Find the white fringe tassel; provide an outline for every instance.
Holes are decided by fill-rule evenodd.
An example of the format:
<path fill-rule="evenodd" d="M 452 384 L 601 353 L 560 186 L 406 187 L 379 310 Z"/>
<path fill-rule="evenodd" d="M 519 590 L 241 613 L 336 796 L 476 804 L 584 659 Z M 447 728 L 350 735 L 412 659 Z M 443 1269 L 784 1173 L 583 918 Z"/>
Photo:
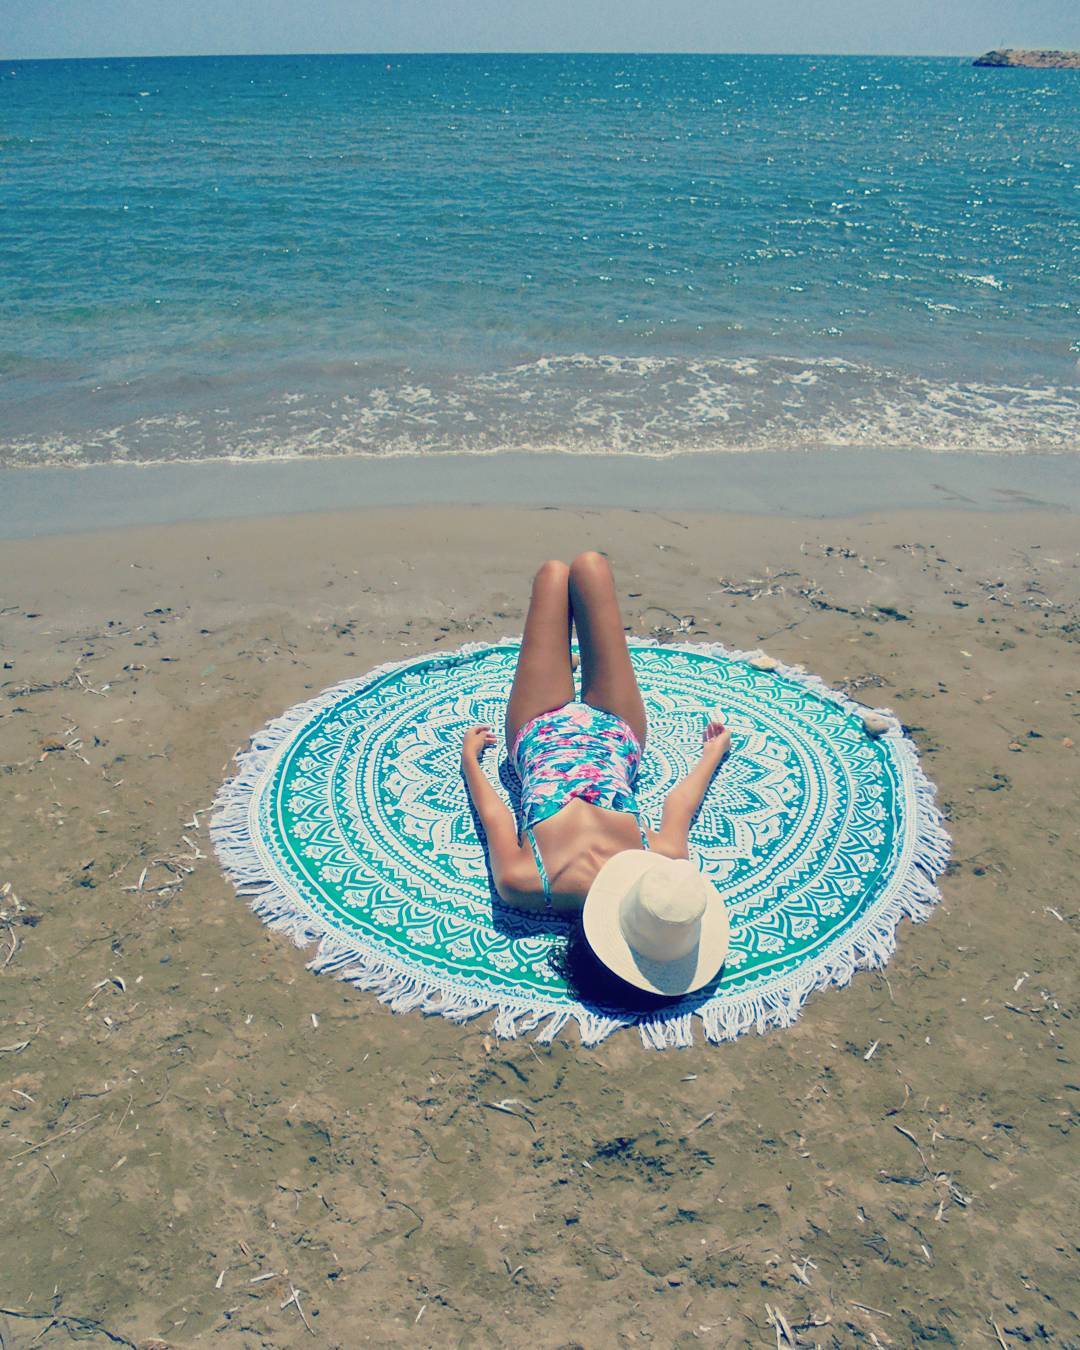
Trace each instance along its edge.
<path fill-rule="evenodd" d="M 895 880 L 887 903 L 857 929 L 846 945 L 766 991 L 713 1000 L 698 1008 L 681 1004 L 639 1016 L 576 1004 L 537 1004 L 493 996 L 485 990 L 452 988 L 409 969 L 362 940 L 348 938 L 305 910 L 297 897 L 283 890 L 272 877 L 269 861 L 250 827 L 249 807 L 279 748 L 312 716 L 397 669 L 430 659 L 465 660 L 489 645 L 475 642 L 457 649 L 386 663 L 360 677 L 337 684 L 268 723 L 236 757 L 239 772 L 218 791 L 209 830 L 220 864 L 238 892 L 268 927 L 289 937 L 299 949 L 318 944 L 308 970 L 331 975 L 374 994 L 395 1013 L 418 1011 L 461 1022 L 494 1010 L 493 1034 L 507 1040 L 532 1031 L 539 1043 L 550 1043 L 571 1020 L 576 1021 L 582 1045 L 595 1046 L 621 1027 L 637 1023 L 643 1044 L 656 1050 L 693 1044 L 693 1017 L 699 1017 L 708 1041 L 730 1041 L 749 1031 L 763 1032 L 793 1024 L 810 994 L 823 987 L 847 985 L 858 970 L 883 967 L 895 951 L 895 929 L 902 918 L 923 922 L 941 897 L 934 883 L 949 861 L 950 843 L 936 799 L 936 789 L 921 770 L 916 749 L 889 708 L 871 710 L 895 721 L 886 738 L 897 753 L 903 775 L 914 789 L 916 812 L 915 845 L 905 871 Z M 800 666 L 777 665 L 775 673 L 802 684 L 848 713 L 861 716 L 868 710 Z M 693 651 L 746 662 L 763 654 L 760 650 L 744 652 L 713 644 L 693 644 Z M 631 646 L 671 645 L 637 638 Z"/>

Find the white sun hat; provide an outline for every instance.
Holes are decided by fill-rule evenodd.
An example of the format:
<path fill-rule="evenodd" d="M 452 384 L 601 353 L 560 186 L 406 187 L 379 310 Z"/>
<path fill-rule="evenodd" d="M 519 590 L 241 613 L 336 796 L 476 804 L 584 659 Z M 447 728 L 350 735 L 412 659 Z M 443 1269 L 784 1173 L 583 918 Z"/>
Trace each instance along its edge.
<path fill-rule="evenodd" d="M 673 996 L 694 992 L 714 978 L 723 964 L 729 944 L 729 921 L 721 894 L 689 860 L 669 858 L 646 850 L 625 850 L 613 856 L 601 868 L 587 894 L 583 911 L 583 927 L 587 942 L 598 959 L 621 980 L 650 993 Z"/>

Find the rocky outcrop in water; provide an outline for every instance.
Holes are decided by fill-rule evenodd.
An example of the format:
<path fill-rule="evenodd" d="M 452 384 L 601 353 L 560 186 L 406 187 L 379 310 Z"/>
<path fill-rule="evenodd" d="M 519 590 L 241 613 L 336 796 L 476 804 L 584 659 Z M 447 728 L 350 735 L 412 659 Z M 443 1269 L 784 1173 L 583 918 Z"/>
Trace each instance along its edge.
<path fill-rule="evenodd" d="M 1020 67 L 1042 69 L 1080 69 L 1080 52 L 1073 52 L 1046 50 L 1003 49 L 991 51 L 973 61 L 975 67 Z"/>

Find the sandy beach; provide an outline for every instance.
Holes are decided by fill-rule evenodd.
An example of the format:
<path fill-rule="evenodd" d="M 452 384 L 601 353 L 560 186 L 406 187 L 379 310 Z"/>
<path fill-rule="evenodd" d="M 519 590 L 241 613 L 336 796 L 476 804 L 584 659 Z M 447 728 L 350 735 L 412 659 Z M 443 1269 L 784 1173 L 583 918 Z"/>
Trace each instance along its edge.
<path fill-rule="evenodd" d="M 714 513 L 436 507 L 180 524 L 1 542 L 0 901 L 0 1334 L 5 1344 L 437 1346 L 781 1345 L 1080 1345 L 1076 1284 L 1076 813 L 1080 567 L 1075 516 L 1062 510 L 924 511 L 814 520 Z M 902 717 L 939 789 L 955 844 L 940 907 L 926 925 L 904 924 L 889 967 L 812 998 L 794 1029 L 676 1052 L 646 1052 L 632 1030 L 586 1051 L 568 1034 L 549 1046 L 493 1040 L 486 1026 L 393 1015 L 373 998 L 304 970 L 304 954 L 260 926 L 219 873 L 206 838 L 207 809 L 237 747 L 270 717 L 332 683 L 388 660 L 518 632 L 535 563 L 589 547 L 609 552 L 633 633 L 764 649 Z M 489 1107 L 510 1097 L 528 1107 L 517 1118 Z"/>

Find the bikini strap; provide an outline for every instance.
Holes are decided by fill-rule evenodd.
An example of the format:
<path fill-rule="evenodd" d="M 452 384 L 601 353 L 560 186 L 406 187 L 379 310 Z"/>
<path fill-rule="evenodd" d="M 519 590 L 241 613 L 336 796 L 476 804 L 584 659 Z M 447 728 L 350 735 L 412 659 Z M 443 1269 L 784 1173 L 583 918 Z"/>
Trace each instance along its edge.
<path fill-rule="evenodd" d="M 650 851 L 650 846 L 646 829 L 639 816 L 638 819 L 638 824 L 642 839 L 642 848 L 646 851 Z"/>
<path fill-rule="evenodd" d="M 524 833 L 530 844 L 543 889 L 545 905 L 549 910 L 552 906 L 552 898 L 548 876 L 542 858 L 538 845 L 531 827 L 525 829 Z"/>

